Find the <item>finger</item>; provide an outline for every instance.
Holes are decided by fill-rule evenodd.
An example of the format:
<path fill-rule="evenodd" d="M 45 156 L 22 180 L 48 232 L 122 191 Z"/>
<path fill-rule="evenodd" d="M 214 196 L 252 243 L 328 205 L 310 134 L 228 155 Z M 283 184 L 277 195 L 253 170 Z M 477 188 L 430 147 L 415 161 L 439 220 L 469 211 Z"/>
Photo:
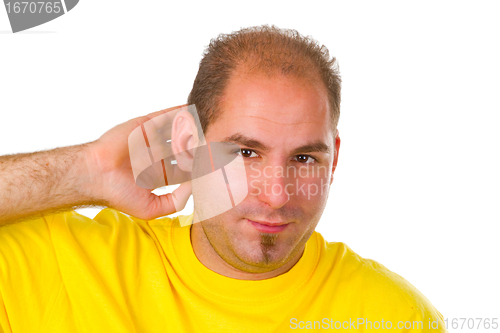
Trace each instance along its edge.
<path fill-rule="evenodd" d="M 135 177 L 137 178 L 141 172 L 152 164 L 161 161 L 165 159 L 164 164 L 170 165 L 174 155 L 172 149 L 170 141 L 171 135 L 172 123 L 177 113 L 188 108 L 185 106 L 178 106 L 155 112 L 143 117 L 134 119 L 135 128 L 129 133 L 128 141 L 131 160 Z"/>
<path fill-rule="evenodd" d="M 185 206 L 191 194 L 191 186 L 190 181 L 182 184 L 175 190 L 171 193 L 159 196 L 152 194 L 156 197 L 152 203 L 153 207 L 150 214 L 152 218 L 156 218 L 162 216 L 169 215 L 182 210 Z"/>

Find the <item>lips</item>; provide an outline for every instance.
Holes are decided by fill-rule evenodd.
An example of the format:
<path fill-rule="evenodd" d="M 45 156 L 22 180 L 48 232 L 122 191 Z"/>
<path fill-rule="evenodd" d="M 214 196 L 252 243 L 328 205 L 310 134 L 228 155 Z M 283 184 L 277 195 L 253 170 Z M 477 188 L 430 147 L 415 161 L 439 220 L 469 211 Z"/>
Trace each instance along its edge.
<path fill-rule="evenodd" d="M 278 233 L 284 230 L 285 230 L 288 225 L 288 223 L 282 222 L 271 222 L 263 221 L 255 222 L 257 221 L 248 220 L 252 226 L 256 228 L 259 232 L 268 233 Z"/>

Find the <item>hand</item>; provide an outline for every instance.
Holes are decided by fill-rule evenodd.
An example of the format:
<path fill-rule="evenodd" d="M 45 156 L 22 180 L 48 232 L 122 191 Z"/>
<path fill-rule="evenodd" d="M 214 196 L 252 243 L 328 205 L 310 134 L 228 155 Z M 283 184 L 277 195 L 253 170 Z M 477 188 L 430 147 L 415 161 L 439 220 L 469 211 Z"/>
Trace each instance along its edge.
<path fill-rule="evenodd" d="M 128 121 L 117 126 L 108 131 L 97 140 L 88 145 L 88 155 L 87 162 L 92 184 L 92 197 L 99 202 L 103 202 L 108 206 L 133 216 L 143 219 L 151 219 L 170 214 L 183 209 L 191 194 L 191 185 L 189 181 L 182 184 L 172 193 L 159 196 L 151 193 L 151 189 L 145 189 L 138 186 L 134 178 L 129 154 L 128 139 L 131 132 L 142 124 L 158 116 L 187 105 L 183 105 L 152 113 L 146 116 L 139 117 Z"/>

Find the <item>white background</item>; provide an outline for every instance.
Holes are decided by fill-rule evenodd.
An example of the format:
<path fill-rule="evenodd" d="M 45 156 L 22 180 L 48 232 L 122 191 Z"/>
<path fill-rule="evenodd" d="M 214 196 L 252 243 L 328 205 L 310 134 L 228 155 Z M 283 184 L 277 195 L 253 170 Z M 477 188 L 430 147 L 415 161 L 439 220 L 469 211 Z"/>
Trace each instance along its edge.
<path fill-rule="evenodd" d="M 204 48 L 214 36 L 244 27 L 265 24 L 295 29 L 322 42 L 338 60 L 343 80 L 342 107 L 339 128 L 342 141 L 339 163 L 327 208 L 318 229 L 328 241 L 343 241 L 362 256 L 374 259 L 406 278 L 428 297 L 446 318 L 500 318 L 499 228 L 500 170 L 499 145 L 500 31 L 499 6 L 493 1 L 413 2 L 306 1 L 302 2 L 254 1 L 98 1 L 82 0 L 73 10 L 58 19 L 22 33 L 11 34 L 6 11 L 0 8 L 0 155 L 40 150 L 92 141 L 117 124 L 134 117 L 186 102 Z M 94 217 L 96 210 L 83 210 L 84 214 Z"/>

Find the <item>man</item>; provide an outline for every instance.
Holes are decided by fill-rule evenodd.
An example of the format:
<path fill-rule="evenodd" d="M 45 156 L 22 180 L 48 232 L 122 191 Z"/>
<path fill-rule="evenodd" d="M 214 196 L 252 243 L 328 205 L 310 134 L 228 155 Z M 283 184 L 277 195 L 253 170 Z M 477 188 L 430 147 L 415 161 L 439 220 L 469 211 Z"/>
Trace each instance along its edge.
<path fill-rule="evenodd" d="M 134 130 L 170 110 L 160 111 L 117 126 L 92 143 L 45 152 L 8 156 L 0 158 L 0 216 L 4 225 L 0 230 L 0 289 L 1 295 L 0 328 L 6 332 L 279 332 L 297 329 L 346 329 L 357 331 L 384 329 L 412 332 L 445 330 L 442 315 L 411 284 L 374 261 L 361 258 L 342 243 L 329 243 L 314 231 L 324 209 L 338 158 L 340 140 L 337 129 L 340 106 L 340 78 L 325 48 L 293 31 L 264 26 L 247 29 L 213 39 L 202 60 L 187 104 L 196 104 L 201 129 L 197 129 L 189 112 L 179 112 L 172 122 L 172 148 L 180 167 L 193 173 L 192 181 L 183 184 L 171 194 L 156 196 L 136 184 L 127 141 Z M 201 163 L 197 148 L 212 142 L 230 143 L 239 147 L 235 154 L 245 163 L 246 179 L 211 179 L 197 181 Z M 214 215 L 212 207 L 233 189 L 248 194 L 232 208 Z M 182 209 L 192 191 L 195 208 L 194 216 L 150 220 Z M 109 206 L 91 220 L 68 210 L 86 205 Z"/>

